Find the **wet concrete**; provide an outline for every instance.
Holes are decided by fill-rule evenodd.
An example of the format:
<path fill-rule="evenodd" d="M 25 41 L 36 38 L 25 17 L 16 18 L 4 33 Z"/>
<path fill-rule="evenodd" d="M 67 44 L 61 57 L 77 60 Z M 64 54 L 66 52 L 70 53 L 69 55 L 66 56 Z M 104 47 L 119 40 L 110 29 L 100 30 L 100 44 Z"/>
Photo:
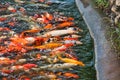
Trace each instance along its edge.
<path fill-rule="evenodd" d="M 102 18 L 99 13 L 95 10 L 93 6 L 91 6 L 91 0 L 76 0 L 76 3 L 80 12 L 83 16 L 83 18 L 85 21 L 89 29 L 91 35 L 94 40 L 95 56 L 96 56 L 95 63 L 96 70 L 97 74 L 97 80 L 120 80 L 120 60 L 118 60 L 117 55 L 112 49 L 112 48 L 109 41 L 106 39 L 105 35 L 106 31 L 104 27 L 103 29 L 103 25 L 105 25 L 105 23 L 102 23 Z"/>

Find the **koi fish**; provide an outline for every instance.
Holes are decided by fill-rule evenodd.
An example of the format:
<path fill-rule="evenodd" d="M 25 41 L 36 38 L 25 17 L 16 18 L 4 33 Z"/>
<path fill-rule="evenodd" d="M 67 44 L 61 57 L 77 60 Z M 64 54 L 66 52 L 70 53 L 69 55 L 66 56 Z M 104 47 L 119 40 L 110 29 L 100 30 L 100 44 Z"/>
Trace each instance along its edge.
<path fill-rule="evenodd" d="M 64 40 L 78 40 L 78 38 L 74 38 L 68 37 L 64 37 Z"/>
<path fill-rule="evenodd" d="M 6 30 L 4 31 L 10 31 L 10 29 L 6 27 L 2 28 L 3 27 L 0 27 L 0 31 Z"/>
<path fill-rule="evenodd" d="M 19 0 L 14 0 L 15 2 L 23 4 L 21 3 L 25 3 L 25 1 Z"/>
<path fill-rule="evenodd" d="M 14 22 L 8 22 L 8 25 L 13 26 L 15 26 L 16 23 Z"/>
<path fill-rule="evenodd" d="M 24 69 L 30 69 L 34 67 L 37 67 L 37 65 L 35 64 L 28 63 L 23 65 Z"/>
<path fill-rule="evenodd" d="M 0 17 L 0 22 L 2 22 L 8 19 L 4 17 Z"/>
<path fill-rule="evenodd" d="M 37 67 L 37 65 L 36 64 L 26 63 L 28 64 L 20 65 L 13 66 L 9 69 L 13 71 L 20 70 L 26 70 Z"/>
<path fill-rule="evenodd" d="M 48 24 L 43 28 L 46 29 L 52 29 L 52 24 Z"/>
<path fill-rule="evenodd" d="M 74 60 L 78 60 L 78 58 L 74 55 L 68 53 L 64 53 L 66 57 L 70 58 Z"/>
<path fill-rule="evenodd" d="M 13 6 L 9 6 L 8 9 L 10 11 L 14 13 L 17 11 Z"/>
<path fill-rule="evenodd" d="M 13 70 L 3 69 L 2 68 L 1 72 L 7 74 L 9 74 L 13 72 Z"/>
<path fill-rule="evenodd" d="M 53 18 L 53 16 L 47 12 L 46 11 L 45 16 L 48 20 L 52 20 Z"/>
<path fill-rule="evenodd" d="M 33 30 L 28 30 L 24 31 L 20 34 L 20 38 L 24 38 L 25 37 L 25 33 L 36 33 L 42 30 L 40 29 L 31 29 Z"/>
<path fill-rule="evenodd" d="M 76 74 L 74 74 L 69 72 L 65 72 L 63 75 L 68 78 L 73 78 L 78 79 L 80 77 Z"/>
<path fill-rule="evenodd" d="M 10 39 L 13 43 L 20 44 L 24 46 L 27 45 L 25 46 L 30 45 L 36 44 L 34 45 L 38 46 L 45 42 L 45 40 L 46 42 L 48 38 L 36 37 L 24 37 L 26 38 L 12 37 L 14 38 L 10 38 Z"/>
<path fill-rule="evenodd" d="M 74 34 L 70 35 L 72 38 L 80 38 L 82 36 L 79 35 Z"/>
<path fill-rule="evenodd" d="M 39 46 L 35 46 L 36 49 L 51 49 L 62 46 L 64 44 L 60 43 L 49 43 Z"/>
<path fill-rule="evenodd" d="M 52 50 L 52 52 L 59 51 L 64 51 L 68 49 L 69 47 L 73 46 L 73 43 L 67 43 L 69 44 L 65 44 Z"/>
<path fill-rule="evenodd" d="M 64 43 L 67 44 L 71 43 L 76 44 L 80 44 L 78 45 L 83 44 L 81 41 L 71 40 L 70 40 L 65 40 Z"/>
<path fill-rule="evenodd" d="M 66 30 L 67 29 L 59 30 L 55 30 L 48 32 L 46 32 L 43 36 L 43 37 L 52 36 L 61 36 L 66 34 L 79 33 L 74 29 L 76 28 L 69 28 Z"/>
<path fill-rule="evenodd" d="M 59 27 L 57 28 L 62 28 L 72 26 L 75 24 L 72 22 L 63 22 L 63 23 L 56 25 Z"/>
<path fill-rule="evenodd" d="M 36 21 L 40 23 L 44 23 L 48 24 L 49 22 L 49 20 L 43 15 L 42 14 L 40 18 L 36 18 L 38 19 Z"/>
<path fill-rule="evenodd" d="M 10 52 L 22 52 L 23 53 L 28 51 L 21 45 L 16 43 L 9 42 L 11 43 L 7 42 L 5 42 L 6 46 L 7 45 L 6 49 L 1 51 L 1 54 L 4 54 Z"/>
<path fill-rule="evenodd" d="M 10 39 L 13 43 L 18 44 L 24 45 L 31 44 L 34 42 L 34 38 L 30 38 L 32 39 L 31 41 L 29 37 L 29 39 L 27 38 L 28 39 L 20 38 L 10 38 Z"/>
<path fill-rule="evenodd" d="M 22 7 L 18 10 L 24 13 L 26 11 L 25 8 Z"/>
<path fill-rule="evenodd" d="M 77 64 L 69 63 L 64 63 L 62 64 L 53 64 L 37 67 L 39 68 L 33 68 L 31 69 L 35 71 L 46 70 L 52 70 L 63 69 L 70 68 L 76 66 L 77 66 Z"/>
<path fill-rule="evenodd" d="M 63 58 L 59 56 L 61 55 L 58 55 L 58 58 L 62 61 L 67 63 L 71 63 L 76 64 L 80 66 L 85 66 L 85 64 L 83 62 L 72 59 L 68 58 Z"/>
<path fill-rule="evenodd" d="M 16 60 L 12 60 L 8 58 L 2 57 L 0 57 L 0 65 L 6 65 L 11 64 L 16 62 Z"/>

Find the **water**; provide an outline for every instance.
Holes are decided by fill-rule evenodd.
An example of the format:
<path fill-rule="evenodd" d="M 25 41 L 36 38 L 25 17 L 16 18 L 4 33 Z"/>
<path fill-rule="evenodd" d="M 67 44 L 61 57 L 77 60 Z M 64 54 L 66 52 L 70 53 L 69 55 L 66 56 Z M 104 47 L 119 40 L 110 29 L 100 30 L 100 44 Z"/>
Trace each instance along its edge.
<path fill-rule="evenodd" d="M 85 23 L 83 19 L 82 20 L 82 16 L 79 12 L 75 4 L 75 1 L 73 0 L 50 0 L 51 3 L 52 1 L 52 5 L 49 7 L 44 7 L 40 6 L 42 7 L 28 6 L 27 4 L 23 5 L 22 6 L 26 8 L 27 12 L 27 15 L 33 15 L 35 13 L 42 13 L 47 11 L 48 12 L 52 13 L 59 12 L 61 14 L 66 15 L 64 16 L 69 16 L 74 17 L 75 20 L 74 21 L 76 25 L 77 26 L 83 30 L 83 32 L 78 34 L 82 36 L 80 39 L 81 42 L 83 42 L 83 45 L 78 45 L 74 47 L 73 48 L 73 49 L 79 58 L 79 60 L 83 61 L 86 65 L 85 67 L 80 67 L 75 68 L 74 72 L 79 74 L 80 78 L 80 79 L 77 80 L 96 80 L 96 73 L 94 65 L 95 64 L 94 61 L 95 63 L 94 48 L 93 39 L 92 39 Z M 24 30 L 30 29 L 28 24 L 26 23 L 28 22 L 22 21 L 18 21 L 22 24 L 21 25 L 17 25 L 17 27 L 8 27 L 11 28 L 13 31 L 20 32 Z M 0 0 L 0 3 L 8 3 L 16 5 L 14 1 L 8 0 Z M 0 15 L 7 14 L 9 13 L 6 12 L 2 12 L 4 13 L 0 13 Z M 2 23 L 4 24 L 0 24 L 4 26 L 6 24 Z M 73 80 L 72 78 L 71 80 Z M 19 6 L 18 7 L 19 9 Z"/>

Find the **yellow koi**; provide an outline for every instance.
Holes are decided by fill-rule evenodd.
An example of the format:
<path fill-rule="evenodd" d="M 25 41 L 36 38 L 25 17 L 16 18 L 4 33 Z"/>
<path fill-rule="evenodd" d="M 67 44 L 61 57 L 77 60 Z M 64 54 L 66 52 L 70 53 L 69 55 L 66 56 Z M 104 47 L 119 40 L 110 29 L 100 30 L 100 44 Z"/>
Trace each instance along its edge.
<path fill-rule="evenodd" d="M 85 66 L 85 64 L 83 62 L 72 59 L 67 58 L 63 58 L 58 55 L 58 58 L 62 61 L 67 63 L 71 63 L 76 64 L 80 66 Z"/>

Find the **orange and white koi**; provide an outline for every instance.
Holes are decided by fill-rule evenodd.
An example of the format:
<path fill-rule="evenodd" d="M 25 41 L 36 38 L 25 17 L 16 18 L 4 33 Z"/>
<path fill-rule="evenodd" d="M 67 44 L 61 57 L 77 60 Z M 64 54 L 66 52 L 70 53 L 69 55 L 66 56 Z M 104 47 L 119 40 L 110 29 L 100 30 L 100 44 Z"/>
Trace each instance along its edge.
<path fill-rule="evenodd" d="M 10 31 L 10 29 L 6 27 L 2 28 L 3 27 L 0 27 L 0 31 L 6 30 L 4 31 Z"/>
<path fill-rule="evenodd" d="M 65 44 L 52 50 L 52 52 L 59 51 L 64 51 L 68 49 L 69 47 L 73 46 L 73 43 L 67 43 L 69 44 Z"/>
<path fill-rule="evenodd" d="M 13 6 L 9 6 L 8 9 L 10 11 L 14 13 L 17 11 Z"/>
<path fill-rule="evenodd" d="M 18 70 L 25 70 L 37 67 L 37 65 L 36 64 L 26 63 L 28 64 L 14 66 L 13 66 L 9 69 L 15 71 Z"/>
<path fill-rule="evenodd" d="M 12 60 L 8 58 L 2 57 L 0 57 L 0 65 L 6 65 L 11 64 L 16 62 L 16 60 Z"/>
<path fill-rule="evenodd" d="M 48 20 L 52 20 L 53 18 L 53 17 L 50 13 L 46 12 L 45 15 L 45 16 Z"/>
<path fill-rule="evenodd" d="M 35 42 L 35 38 L 33 37 L 29 37 L 25 38 L 10 38 L 10 40 L 14 43 L 18 44 L 25 45 L 33 44 Z"/>
<path fill-rule="evenodd" d="M 66 57 L 74 60 L 78 60 L 78 58 L 74 55 L 68 53 L 64 53 Z"/>
<path fill-rule="evenodd" d="M 27 30 L 22 32 L 19 37 L 22 38 L 26 37 L 25 34 L 26 33 L 36 33 L 42 30 L 40 29 L 30 29 L 32 30 Z"/>
<path fill-rule="evenodd" d="M 38 19 L 36 21 L 40 23 L 44 23 L 48 24 L 49 22 L 49 20 L 43 15 L 42 14 L 40 18 L 36 18 Z"/>

